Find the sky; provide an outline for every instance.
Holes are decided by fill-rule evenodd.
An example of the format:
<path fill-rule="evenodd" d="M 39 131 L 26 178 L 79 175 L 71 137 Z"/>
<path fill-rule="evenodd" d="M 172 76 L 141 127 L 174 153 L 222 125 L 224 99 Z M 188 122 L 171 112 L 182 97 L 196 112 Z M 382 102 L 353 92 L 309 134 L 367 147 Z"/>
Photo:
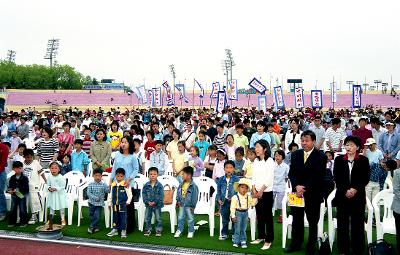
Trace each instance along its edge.
<path fill-rule="evenodd" d="M 400 1 L 340 0 L 330 1 L 312 0 L 280 1 L 254 0 L 250 1 L 220 0 L 187 1 L 181 0 L 155 0 L 151 1 L 117 0 L 113 1 L 91 0 L 0 0 L 0 58 L 5 58 L 8 49 L 16 50 L 16 64 L 49 64 L 44 58 L 48 38 L 60 38 L 60 46 L 57 62 L 74 66 L 80 73 L 98 78 L 111 78 L 134 87 L 144 83 L 147 87 L 160 86 L 164 80 L 172 81 L 169 65 L 174 63 L 177 77 L 176 81 L 192 87 L 194 78 L 209 89 L 213 81 L 226 82 L 221 63 L 225 56 L 225 49 L 231 49 L 236 64 L 233 69 L 233 78 L 237 79 L 240 88 L 246 88 L 252 77 L 257 77 L 268 87 L 291 78 L 303 79 L 303 85 L 306 90 L 317 88 L 326 90 L 334 78 L 342 90 L 348 88 L 346 81 L 351 80 L 359 84 L 366 82 L 371 84 L 378 78 L 390 84 L 391 76 L 394 84 L 400 84 L 400 17 Z"/>

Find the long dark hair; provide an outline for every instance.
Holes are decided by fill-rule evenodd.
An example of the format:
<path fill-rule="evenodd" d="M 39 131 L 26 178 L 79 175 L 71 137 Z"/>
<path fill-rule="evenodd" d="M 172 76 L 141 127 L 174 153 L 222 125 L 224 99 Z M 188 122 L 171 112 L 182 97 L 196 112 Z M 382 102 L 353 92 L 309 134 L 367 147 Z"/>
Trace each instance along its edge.
<path fill-rule="evenodd" d="M 124 137 L 120 140 L 125 139 L 126 139 L 129 145 L 129 154 L 134 154 L 135 150 L 134 141 L 132 137 L 131 136 L 128 136 Z M 120 149 L 120 153 L 123 154 L 123 151 L 121 147 Z"/>
<path fill-rule="evenodd" d="M 254 146 L 256 146 L 258 143 L 265 151 L 264 160 L 266 161 L 267 159 L 271 157 L 271 151 L 269 143 L 266 140 L 262 139 L 258 141 L 257 141 Z M 260 157 L 257 156 L 258 159 L 261 160 Z"/>

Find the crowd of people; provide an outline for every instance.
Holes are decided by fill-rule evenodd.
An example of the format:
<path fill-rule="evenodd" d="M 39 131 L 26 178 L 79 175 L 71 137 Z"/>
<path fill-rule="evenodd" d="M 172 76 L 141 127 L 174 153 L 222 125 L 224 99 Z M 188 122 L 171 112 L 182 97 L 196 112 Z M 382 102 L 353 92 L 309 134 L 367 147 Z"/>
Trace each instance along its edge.
<path fill-rule="evenodd" d="M 366 248 L 364 230 L 366 196 L 370 201 L 382 189 L 388 176 L 393 179 L 394 200 L 392 208 L 396 223 L 397 237 L 400 231 L 400 172 L 394 170 L 400 167 L 400 109 L 381 110 L 370 108 L 359 109 L 323 110 L 306 109 L 302 111 L 270 109 L 266 112 L 249 109 L 227 109 L 218 114 L 211 109 L 180 109 L 176 108 L 156 109 L 112 109 L 107 112 L 102 109 L 81 111 L 72 108 L 61 111 L 50 111 L 39 112 L 31 108 L 18 112 L 5 112 L 0 117 L 0 132 L 2 141 L 0 148 L 0 221 L 5 220 L 7 213 L 5 192 L 10 194 L 12 202 L 9 217 L 9 227 L 37 224 L 41 205 L 38 191 L 41 180 L 47 183 L 48 205 L 51 220 L 59 210 L 62 225 L 66 224 L 64 209 L 67 207 L 64 175 L 71 171 L 79 171 L 93 177 L 88 189 L 90 225 L 87 232 L 93 234 L 99 231 L 99 220 L 104 204 L 109 205 L 113 212 L 112 229 L 108 236 L 120 235 L 123 239 L 136 228 L 134 202 L 135 192 L 134 178 L 140 173 L 150 178 L 141 191 L 142 199 L 146 207 L 144 236 L 152 235 L 152 215 L 155 215 L 155 236 L 162 236 L 161 210 L 164 206 L 165 192 L 157 178 L 168 172 L 168 164 L 172 164 L 172 175 L 180 182 L 177 189 L 178 227 L 173 237 L 182 237 L 187 219 L 188 229 L 187 238 L 194 238 L 194 215 L 199 191 L 193 179 L 202 176 L 210 177 L 217 185 L 216 196 L 217 213 L 222 219 L 221 241 L 227 240 L 231 234 L 234 247 L 247 248 L 246 234 L 248 211 L 253 205 L 256 209 L 258 237 L 251 244 L 263 244 L 261 249 L 268 250 L 274 242 L 274 227 L 273 208 L 280 210 L 288 188 L 299 198 L 304 200 L 304 207 L 291 206 L 293 220 L 292 243 L 286 248 L 287 253 L 300 251 L 304 240 L 304 215 L 306 215 L 309 227 L 308 241 L 305 250 L 305 254 L 316 254 L 321 203 L 336 189 L 334 204 L 337 209 L 337 247 L 340 254 L 364 254 Z M 110 182 L 105 184 L 102 180 L 102 172 L 110 172 Z M 44 169 L 49 169 L 50 175 L 44 175 Z M 282 224 L 282 216 L 278 216 L 277 222 Z M 28 216 L 27 201 L 32 215 Z M 229 231 L 229 221 L 235 223 Z M 399 240 L 396 249 L 400 249 Z"/>

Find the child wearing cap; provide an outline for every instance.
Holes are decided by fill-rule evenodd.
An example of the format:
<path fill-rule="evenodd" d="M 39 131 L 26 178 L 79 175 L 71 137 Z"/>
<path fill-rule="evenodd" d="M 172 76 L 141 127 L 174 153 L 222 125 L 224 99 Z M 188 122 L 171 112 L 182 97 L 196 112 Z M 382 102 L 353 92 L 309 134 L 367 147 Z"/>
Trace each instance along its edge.
<path fill-rule="evenodd" d="M 252 198 L 248 191 L 251 189 L 251 185 L 248 179 L 243 178 L 238 182 L 234 184 L 234 190 L 238 193 L 231 198 L 230 212 L 231 218 L 234 225 L 235 232 L 233 238 L 233 247 L 239 247 L 239 244 L 243 248 L 247 248 L 246 237 L 246 231 L 248 219 L 248 210 L 251 206 L 255 206 L 257 202 L 257 198 Z"/>

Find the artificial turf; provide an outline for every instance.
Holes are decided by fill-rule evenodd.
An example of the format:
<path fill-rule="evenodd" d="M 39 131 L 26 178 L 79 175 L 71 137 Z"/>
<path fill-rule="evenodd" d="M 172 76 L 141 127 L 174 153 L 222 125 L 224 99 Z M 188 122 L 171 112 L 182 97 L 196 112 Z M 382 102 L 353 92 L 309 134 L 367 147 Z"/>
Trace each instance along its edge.
<path fill-rule="evenodd" d="M 215 217 L 215 224 L 214 237 L 209 237 L 209 228 L 208 224 L 201 226 L 196 231 L 193 239 L 186 239 L 187 229 L 187 225 L 183 234 L 180 238 L 174 238 L 170 230 L 169 213 L 162 213 L 163 225 L 163 230 L 162 237 L 155 237 L 153 232 L 152 236 L 146 237 L 138 230 L 128 235 L 127 239 L 122 239 L 118 236 L 110 238 L 106 236 L 110 229 L 105 229 L 104 222 L 104 216 L 100 217 L 100 222 L 101 231 L 92 235 L 87 232 L 89 221 L 87 208 L 83 208 L 83 219 L 81 219 L 81 226 L 77 227 L 77 210 L 74 210 L 73 224 L 64 227 L 63 232 L 64 236 L 90 238 L 101 240 L 111 240 L 127 242 L 163 245 L 212 250 L 217 250 L 231 252 L 237 252 L 251 254 L 284 254 L 282 247 L 282 224 L 277 223 L 277 215 L 274 219 L 274 228 L 275 240 L 268 251 L 261 251 L 262 244 L 256 245 L 250 244 L 250 223 L 247 229 L 248 239 L 248 248 L 246 249 L 232 247 L 232 243 L 230 239 L 223 241 L 218 241 L 219 231 L 219 217 Z M 29 225 L 23 228 L 20 227 L 8 228 L 8 222 L 4 221 L 0 223 L 0 229 L 13 231 L 35 233 L 36 227 L 44 223 L 39 223 L 35 225 Z M 395 236 L 391 235 L 385 235 L 385 240 L 395 245 Z M 209 216 L 195 215 L 195 222 L 202 220 L 207 220 Z M 291 253 L 294 255 L 301 255 L 306 253 L 303 249 L 301 252 Z M 334 243 L 332 254 L 338 254 Z M 55 222 L 59 221 L 59 217 L 55 216 Z M 307 227 L 305 230 L 305 238 L 307 238 Z M 376 235 L 374 230 L 373 238 L 375 241 Z M 327 224 L 325 224 L 324 231 L 327 231 Z M 287 240 L 287 245 L 290 244 L 290 240 Z"/>

